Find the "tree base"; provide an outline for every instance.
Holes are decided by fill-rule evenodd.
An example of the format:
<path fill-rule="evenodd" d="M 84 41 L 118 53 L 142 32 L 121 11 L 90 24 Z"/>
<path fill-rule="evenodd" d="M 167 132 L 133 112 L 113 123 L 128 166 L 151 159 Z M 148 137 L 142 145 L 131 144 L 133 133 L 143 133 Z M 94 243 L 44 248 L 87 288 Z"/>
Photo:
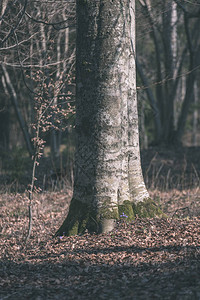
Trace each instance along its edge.
<path fill-rule="evenodd" d="M 70 206 L 68 215 L 64 222 L 56 233 L 57 237 L 59 234 L 60 236 L 65 235 L 69 236 L 73 235 L 82 234 L 87 231 L 91 233 L 94 232 L 101 233 L 105 233 L 111 231 L 115 225 L 115 221 L 120 219 L 125 218 L 127 222 L 133 221 L 137 217 L 144 218 L 163 217 L 167 217 L 162 211 L 156 203 L 150 198 L 148 198 L 143 201 L 137 203 L 133 203 L 129 201 L 124 201 L 123 205 L 119 205 L 114 209 L 110 210 L 105 207 L 97 214 L 95 210 L 90 206 L 77 200 L 72 199 Z"/>

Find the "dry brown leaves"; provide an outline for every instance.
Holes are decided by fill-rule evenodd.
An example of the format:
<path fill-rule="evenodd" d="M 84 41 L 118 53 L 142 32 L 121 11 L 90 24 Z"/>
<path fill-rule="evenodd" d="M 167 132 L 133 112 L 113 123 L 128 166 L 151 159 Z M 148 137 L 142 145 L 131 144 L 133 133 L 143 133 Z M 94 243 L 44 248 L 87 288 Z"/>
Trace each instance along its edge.
<path fill-rule="evenodd" d="M 165 219 L 137 219 L 129 224 L 122 220 L 111 233 L 96 235 L 85 234 L 81 236 L 53 238 L 53 235 L 66 214 L 69 196 L 64 193 L 52 193 L 50 194 L 37 196 L 34 217 L 34 230 L 28 245 L 24 246 L 23 242 L 27 231 L 27 204 L 25 198 L 20 195 L 1 195 L 1 218 L 0 265 L 1 269 L 0 280 L 0 299 L 110 299 L 200 299 L 200 221 L 198 217 L 190 220 L 173 218 Z"/>

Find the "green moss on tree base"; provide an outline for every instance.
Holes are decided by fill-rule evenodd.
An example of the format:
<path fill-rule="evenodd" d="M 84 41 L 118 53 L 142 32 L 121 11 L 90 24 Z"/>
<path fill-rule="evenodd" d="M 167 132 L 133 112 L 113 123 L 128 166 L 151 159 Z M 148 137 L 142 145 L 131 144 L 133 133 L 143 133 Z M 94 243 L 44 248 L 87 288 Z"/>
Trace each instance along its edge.
<path fill-rule="evenodd" d="M 103 219 L 118 219 L 118 207 L 116 206 L 117 207 L 112 207 L 110 201 L 106 200 L 105 200 L 103 204 L 99 209 L 98 211 L 97 220 L 100 221 Z"/>
<path fill-rule="evenodd" d="M 154 201 L 150 198 L 148 198 L 140 202 L 134 203 L 133 203 L 129 201 L 123 201 L 125 202 L 121 205 L 119 205 L 119 216 L 124 214 L 125 215 L 127 216 L 126 220 L 129 221 L 131 221 L 135 219 L 135 217 L 145 218 L 160 217 L 166 217 L 166 216 L 162 211 L 155 201 Z"/>
<path fill-rule="evenodd" d="M 164 217 L 164 215 L 162 211 L 156 203 L 156 202 L 151 199 L 152 198 L 148 198 L 141 202 L 135 203 L 132 204 L 133 208 L 133 209 L 135 216 L 137 216 L 141 218 L 147 218 L 160 217 Z"/>
<path fill-rule="evenodd" d="M 79 201 L 73 198 L 70 204 L 69 212 L 67 217 L 62 225 L 57 232 L 56 235 L 65 235 L 69 236 L 74 235 L 85 232 L 86 228 L 90 230 L 91 231 L 96 231 L 97 224 L 95 223 L 95 219 L 91 216 L 95 215 L 91 208 L 86 204 Z"/>
<path fill-rule="evenodd" d="M 123 205 L 118 205 L 118 207 L 112 208 L 105 202 L 103 206 L 99 209 L 98 214 L 94 208 L 85 203 L 83 203 L 75 199 L 72 199 L 70 206 L 68 215 L 64 222 L 60 228 L 55 235 L 65 235 L 70 236 L 84 233 L 86 229 L 90 232 L 101 232 L 102 224 L 102 220 L 115 220 L 120 219 L 120 215 L 126 215 L 127 217 L 125 220 L 129 222 L 135 219 L 135 217 L 145 218 L 162 217 L 166 217 L 166 216 L 159 207 L 156 202 L 149 198 L 137 203 L 133 203 L 129 201 L 124 201 Z"/>
<path fill-rule="evenodd" d="M 66 235 L 68 236 L 80 234 L 84 233 L 86 229 L 90 232 L 100 232 L 101 230 L 101 226 L 102 220 L 105 220 L 118 219 L 118 207 L 112 208 L 110 207 L 110 203 L 105 202 L 102 206 L 98 211 L 98 212 L 91 206 L 85 203 L 83 203 L 73 198 L 70 204 L 69 212 L 67 217 L 60 228 L 59 229 L 56 233 L 56 235 Z"/>
<path fill-rule="evenodd" d="M 118 206 L 119 216 L 119 217 L 124 214 L 125 216 L 126 214 L 127 218 L 126 220 L 129 221 L 134 220 L 135 216 L 133 209 L 133 204 L 129 201 L 124 201 L 123 204 Z"/>

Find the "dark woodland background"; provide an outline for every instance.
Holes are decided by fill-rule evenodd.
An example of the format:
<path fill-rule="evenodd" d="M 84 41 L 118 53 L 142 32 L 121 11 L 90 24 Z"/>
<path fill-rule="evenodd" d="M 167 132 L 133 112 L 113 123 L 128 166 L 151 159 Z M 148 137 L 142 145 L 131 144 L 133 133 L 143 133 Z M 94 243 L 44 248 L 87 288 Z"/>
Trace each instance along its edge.
<path fill-rule="evenodd" d="M 34 152 L 34 142 L 40 109 L 44 109 L 41 124 L 40 138 L 44 141 L 44 147 L 37 175 L 37 184 L 44 190 L 49 189 L 53 190 L 63 188 L 63 184 L 72 185 L 73 177 L 73 160 L 75 144 L 74 120 L 75 116 L 75 36 L 76 26 L 74 1 L 54 1 L 50 2 L 26 1 L 15 1 L 14 5 L 6 1 L 1 4 L 2 15 L 0 22 L 0 58 L 1 62 L 0 77 L 0 182 L 2 191 L 22 191 L 26 189 L 31 177 L 32 167 L 31 157 Z M 139 119 L 143 172 L 148 187 L 175 188 L 181 188 L 197 185 L 199 180 L 198 149 L 200 145 L 199 122 L 200 94 L 199 85 L 200 45 L 199 28 L 200 22 L 198 1 L 161 1 L 136 1 L 137 81 Z"/>

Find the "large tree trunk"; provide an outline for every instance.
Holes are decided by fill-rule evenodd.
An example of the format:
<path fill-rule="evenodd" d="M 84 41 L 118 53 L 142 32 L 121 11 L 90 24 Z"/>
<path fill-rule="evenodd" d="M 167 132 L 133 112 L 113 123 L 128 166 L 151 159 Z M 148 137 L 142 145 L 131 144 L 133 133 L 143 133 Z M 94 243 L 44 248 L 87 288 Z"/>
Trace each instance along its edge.
<path fill-rule="evenodd" d="M 75 160 L 75 173 L 74 192 L 68 216 L 59 230 L 58 234 L 76 234 L 86 229 L 105 232 L 111 230 L 114 226 L 114 221 L 123 211 L 132 220 L 135 214 L 143 210 L 141 203 L 147 203 L 148 208 L 144 211 L 151 213 L 149 196 L 144 183 L 140 162 L 137 104 L 136 93 L 136 78 L 134 52 L 135 42 L 135 1 L 105 0 L 98 1 L 88 0 L 77 0 L 77 96 L 76 110 L 77 150 Z"/>

